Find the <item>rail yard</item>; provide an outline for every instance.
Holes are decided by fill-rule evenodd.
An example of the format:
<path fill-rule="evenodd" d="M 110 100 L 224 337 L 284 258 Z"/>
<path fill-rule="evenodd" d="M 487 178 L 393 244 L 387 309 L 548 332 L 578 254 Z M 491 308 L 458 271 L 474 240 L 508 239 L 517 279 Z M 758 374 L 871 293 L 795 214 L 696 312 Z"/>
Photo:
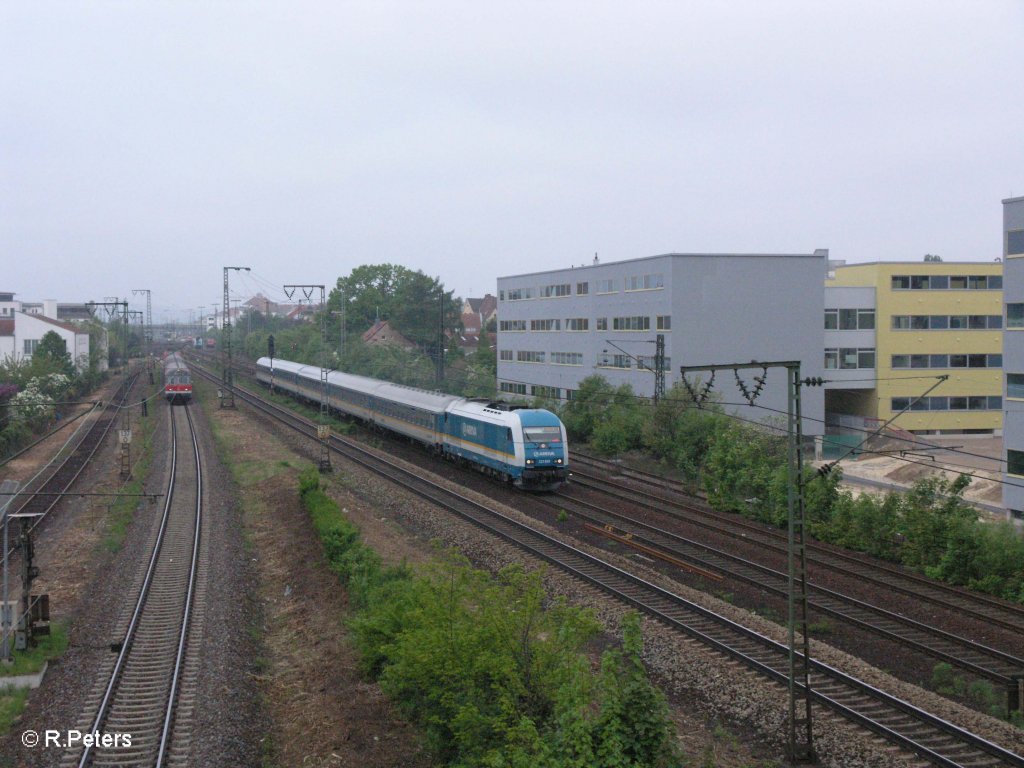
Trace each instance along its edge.
<path fill-rule="evenodd" d="M 459 550 L 479 567 L 493 571 L 515 562 L 542 569 L 549 592 L 594 610 L 613 638 L 624 612 L 637 609 L 645 616 L 645 661 L 677 710 L 745 730 L 744 744 L 718 764 L 751 765 L 785 761 L 787 653 L 785 630 L 785 535 L 766 526 L 717 512 L 678 482 L 575 451 L 570 454 L 571 481 L 554 494 L 517 491 L 378 429 L 358 428 L 349 435 L 333 431 L 328 440 L 336 488 L 414 540 L 432 539 Z M 131 746 L 71 744 L 59 751 L 24 753 L 17 765 L 200 765 L 257 760 L 255 724 L 273 728 L 274 715 L 261 712 L 244 656 L 259 653 L 244 617 L 230 627 L 211 606 L 247 603 L 231 591 L 250 588 L 259 556 L 239 559 L 241 532 L 225 536 L 224 525 L 240 528 L 234 484 L 209 480 L 208 463 L 220 466 L 204 423 L 265 434 L 297 454 L 296 463 L 316 461 L 321 441 L 316 418 L 302 416 L 279 394 L 272 399 L 256 379 L 254 365 L 239 362 L 233 389 L 235 409 L 219 409 L 215 392 L 224 385 L 211 361 L 192 355 L 188 365 L 199 396 L 180 406 L 134 376 L 121 380 L 111 401 L 126 407 L 151 398 L 155 464 L 124 546 L 132 557 L 94 557 L 97 570 L 78 595 L 78 608 L 61 618 L 73 624 L 71 651 L 51 669 L 22 720 L 28 725 L 59 715 L 70 732 L 131 734 Z M 809 602 L 816 621 L 812 634 L 811 689 L 816 757 L 824 765 L 1024 766 L 1024 732 L 972 708 L 964 696 L 927 690 L 934 664 L 945 663 L 966 679 L 986 681 L 1010 709 L 1019 709 L 1024 667 L 1019 640 L 1024 624 L 1022 607 L 951 587 L 868 557 L 809 541 Z M 61 521 L 60 493 L 80 492 L 90 463 L 117 461 L 118 448 L 109 436 L 120 408 L 99 416 L 45 486 L 39 478 L 21 511 L 31 510 L 43 586 L 58 582 L 62 564 L 46 556 L 48 546 L 65 553 L 75 524 Z M 238 700 L 246 718 L 208 718 L 212 688 L 225 700 Z M 107 591 L 99 625 L 89 608 L 90 590 Z M 216 747 L 212 743 L 234 726 L 234 746 Z M 236 642 L 242 647 L 215 664 L 214 657 Z M 235 569 L 229 585 L 210 581 Z M 279 572 L 287 598 L 293 577 Z M 293 754 L 294 745 L 281 743 L 278 755 Z M 402 757 L 414 763 L 425 755 L 415 752 Z"/>

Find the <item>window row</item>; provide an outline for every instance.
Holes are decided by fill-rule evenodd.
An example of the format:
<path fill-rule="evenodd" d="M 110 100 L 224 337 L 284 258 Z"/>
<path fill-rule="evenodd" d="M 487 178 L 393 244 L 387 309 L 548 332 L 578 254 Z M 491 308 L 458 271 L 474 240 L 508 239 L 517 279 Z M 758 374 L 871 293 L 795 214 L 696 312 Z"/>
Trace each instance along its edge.
<path fill-rule="evenodd" d="M 597 363 L 597 367 L 605 367 L 627 369 L 633 368 L 655 370 L 656 366 L 655 355 L 640 355 L 633 358 L 626 354 L 615 354 L 605 353 L 599 356 Z M 499 360 L 511 362 L 545 363 L 547 353 L 538 351 L 516 351 L 502 348 L 499 352 Z M 583 353 L 577 352 L 550 352 L 550 365 L 582 366 L 584 359 Z M 666 370 L 671 369 L 671 359 L 666 356 L 664 365 Z"/>
<path fill-rule="evenodd" d="M 837 348 L 830 349 L 825 349 L 824 365 L 825 369 L 840 369 L 844 370 L 857 369 L 874 369 L 876 354 L 874 348 Z"/>
<path fill-rule="evenodd" d="M 893 315 L 892 320 L 892 329 L 897 330 L 963 330 L 1002 329 L 1002 315 Z M 1024 312 L 1021 319 L 1024 320 Z"/>
<path fill-rule="evenodd" d="M 499 383 L 499 389 L 503 392 L 518 395 L 525 395 L 529 394 L 535 397 L 541 397 L 558 400 L 563 399 L 563 391 L 561 388 L 542 385 L 528 385 L 524 383 L 503 381 Z M 574 398 L 575 390 L 564 389 L 564 400 L 571 400 Z"/>
<path fill-rule="evenodd" d="M 891 407 L 894 412 L 906 410 L 915 411 L 994 411 L 1002 410 L 1002 396 L 981 396 L 935 396 L 918 398 L 906 397 L 892 397 L 891 402 Z"/>
<path fill-rule="evenodd" d="M 837 309 L 825 309 L 824 326 L 825 330 L 875 330 L 875 309 Z"/>
<path fill-rule="evenodd" d="M 891 368 L 1002 368 L 1002 354 L 906 354 L 904 355 L 891 355 Z"/>
<path fill-rule="evenodd" d="M 663 274 L 647 274 L 645 275 L 636 275 L 628 277 L 625 282 L 625 290 L 629 291 L 652 290 L 664 288 Z"/>
<path fill-rule="evenodd" d="M 626 354 L 618 354 L 604 353 L 599 356 L 597 366 L 609 368 L 648 370 L 656 370 L 655 357 L 642 355 L 634 358 Z M 666 357 L 664 364 L 665 370 L 671 370 L 671 358 Z"/>
<path fill-rule="evenodd" d="M 541 319 L 537 320 L 499 320 L 499 331 L 504 332 L 550 332 L 561 331 L 563 327 L 561 319 Z M 612 329 L 618 331 L 647 331 L 651 329 L 650 316 L 630 316 L 626 317 L 612 318 Z M 564 330 L 572 332 L 582 332 L 590 330 L 589 318 L 567 318 L 564 322 Z M 655 316 L 655 328 L 659 331 L 671 331 L 671 315 Z M 599 331 L 609 331 L 608 318 L 596 318 L 595 328 Z"/>
<path fill-rule="evenodd" d="M 571 284 L 566 283 L 564 284 L 554 284 L 545 286 L 541 286 L 539 292 L 540 298 L 565 297 L 571 295 Z"/>
<path fill-rule="evenodd" d="M 532 299 L 536 297 L 545 298 L 567 297 L 573 295 L 573 283 L 557 283 L 538 287 L 536 291 L 532 286 L 499 290 L 499 301 L 519 301 Z M 630 275 L 623 282 L 624 291 L 656 290 L 664 288 L 663 274 Z M 600 294 L 616 293 L 619 289 L 619 283 L 615 278 L 595 281 L 595 293 Z M 575 295 L 590 295 L 590 282 L 576 282 L 575 287 Z"/>
<path fill-rule="evenodd" d="M 891 278 L 891 286 L 893 290 L 998 290 L 1003 288 L 1003 279 L 1001 275 L 898 275 Z"/>

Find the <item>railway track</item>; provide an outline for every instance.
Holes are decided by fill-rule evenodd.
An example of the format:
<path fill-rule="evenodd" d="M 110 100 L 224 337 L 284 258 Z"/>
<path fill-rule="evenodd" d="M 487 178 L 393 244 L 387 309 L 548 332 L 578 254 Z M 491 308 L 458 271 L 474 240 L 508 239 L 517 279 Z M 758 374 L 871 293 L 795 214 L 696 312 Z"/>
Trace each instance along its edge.
<path fill-rule="evenodd" d="M 787 685 L 788 655 L 787 647 L 623 570 L 433 482 L 354 442 L 336 435 L 331 438 L 331 449 L 361 466 L 394 481 L 411 492 L 460 517 L 655 618 L 666 625 L 713 648 L 760 675 Z M 1024 758 L 823 663 L 811 660 L 811 699 L 934 764 L 948 767 L 994 768 L 998 766 L 1024 766 Z M 315 424 L 236 386 L 235 396 L 261 413 L 315 440 Z M 216 382 L 216 378 L 199 370 L 200 374 Z"/>
<path fill-rule="evenodd" d="M 160 523 L 134 606 L 119 642 L 119 652 L 98 678 L 94 709 L 84 714 L 77 727 L 84 733 L 129 734 L 131 746 L 80 748 L 64 753 L 61 766 L 166 766 L 186 763 L 190 738 L 196 663 L 186 663 L 186 651 L 196 637 L 191 616 L 200 609 L 204 593 L 199 574 L 202 519 L 202 461 L 189 407 L 177 407 L 170 410 L 172 445 L 170 474 Z"/>
<path fill-rule="evenodd" d="M 671 514 L 730 538 L 742 540 L 784 556 L 787 548 L 785 532 L 772 530 L 745 520 L 738 515 L 722 515 L 696 499 L 680 484 L 633 470 L 626 470 L 613 463 L 574 453 L 571 458 L 574 485 L 594 489 L 618 499 L 664 514 Z M 1024 606 L 940 582 L 854 554 L 845 553 L 810 542 L 807 546 L 807 560 L 810 565 L 874 584 L 1024 635 Z M 635 488 L 615 479 L 614 475 L 629 476 L 664 491 L 659 493 Z"/>
<path fill-rule="evenodd" d="M 986 646 L 829 589 L 812 584 L 808 586 L 810 604 L 817 611 L 939 659 L 992 682 L 1016 696 L 1024 674 L 1024 659 Z M 555 500 L 540 498 L 541 502 L 556 510 L 564 509 L 600 528 L 606 530 L 633 545 L 641 545 L 650 554 L 668 556 L 746 583 L 785 599 L 788 594 L 787 574 L 730 553 L 684 537 L 676 533 L 579 499 L 561 495 Z"/>
<path fill-rule="evenodd" d="M 11 514 L 37 515 L 30 527 L 31 531 L 42 523 L 46 516 L 61 501 L 61 495 L 68 492 L 100 447 L 116 421 L 140 373 L 136 372 L 122 382 L 100 416 L 96 419 L 75 448 L 69 452 L 52 473 L 23 489 L 22 493 L 27 494 L 25 501 Z"/>

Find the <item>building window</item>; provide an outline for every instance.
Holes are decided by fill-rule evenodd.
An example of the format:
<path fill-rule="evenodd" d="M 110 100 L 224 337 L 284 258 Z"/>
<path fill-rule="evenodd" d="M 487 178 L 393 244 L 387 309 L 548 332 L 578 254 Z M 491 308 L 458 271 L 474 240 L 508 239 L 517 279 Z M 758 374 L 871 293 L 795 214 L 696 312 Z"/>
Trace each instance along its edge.
<path fill-rule="evenodd" d="M 631 316 L 629 317 L 619 317 L 613 318 L 613 330 L 618 331 L 650 331 L 650 316 Z"/>
<path fill-rule="evenodd" d="M 892 330 L 970 330 L 1001 329 L 1003 322 L 1002 315 L 956 315 L 952 316 L 926 315 L 898 316 L 893 315 L 892 320 Z M 1016 327 L 1024 327 L 1024 304 L 1020 304 L 1017 313 L 1017 321 L 1021 324 Z M 1010 307 L 1015 306 L 1007 304 L 1008 322 L 1013 320 Z"/>
<path fill-rule="evenodd" d="M 513 350 L 503 349 L 499 353 L 499 359 L 505 361 L 511 361 L 513 358 Z"/>
<path fill-rule="evenodd" d="M 557 365 L 570 365 L 577 366 L 582 365 L 583 359 L 582 353 L 574 352 L 551 352 L 551 363 Z"/>
<path fill-rule="evenodd" d="M 646 275 L 638 275 L 627 277 L 625 291 L 653 290 L 663 288 L 663 276 L 660 274 L 650 274 Z"/>
<path fill-rule="evenodd" d="M 656 328 L 660 331 L 664 331 L 671 330 L 671 315 L 664 315 L 662 316 L 657 316 L 656 321 Z"/>
<path fill-rule="evenodd" d="M 545 363 L 545 352 L 541 351 L 529 351 L 519 350 L 516 357 L 517 362 L 538 363 Z"/>
<path fill-rule="evenodd" d="M 857 330 L 857 309 L 839 309 L 839 330 Z"/>
<path fill-rule="evenodd" d="M 893 276 L 891 286 L 893 290 L 998 290 L 1002 288 L 1002 276 L 988 275 L 914 275 L 910 276 Z"/>
<path fill-rule="evenodd" d="M 858 330 L 875 330 L 875 309 L 858 309 Z"/>
<path fill-rule="evenodd" d="M 571 295 L 571 284 L 554 284 L 552 285 L 542 286 L 540 289 L 540 298 L 563 297 Z"/>
<path fill-rule="evenodd" d="M 1024 476 L 1024 451 L 1020 451 L 1009 449 L 1007 451 L 1007 473 L 1014 475 Z"/>
<path fill-rule="evenodd" d="M 570 318 L 566 320 L 566 331 L 576 332 L 587 331 L 589 330 L 589 318 Z"/>
<path fill-rule="evenodd" d="M 858 349 L 857 367 L 860 369 L 871 369 L 875 368 L 875 349 Z"/>
<path fill-rule="evenodd" d="M 1024 303 L 1007 303 L 1006 308 L 1006 328 L 1024 328 Z"/>
<path fill-rule="evenodd" d="M 560 388 L 541 385 L 531 385 L 531 395 L 538 397 L 557 400 L 560 399 Z"/>
<path fill-rule="evenodd" d="M 1002 396 L 981 396 L 940 396 L 916 398 L 902 397 L 891 398 L 891 408 L 894 413 L 908 409 L 912 411 L 997 411 L 1002 409 Z"/>
<path fill-rule="evenodd" d="M 825 349 L 824 364 L 825 369 L 838 369 L 838 349 Z"/>
<path fill-rule="evenodd" d="M 514 301 L 533 299 L 533 288 L 517 288 L 508 290 L 508 301 Z"/>
<path fill-rule="evenodd" d="M 503 320 L 499 322 L 499 331 L 508 332 L 522 332 L 526 331 L 526 320 Z"/>
<path fill-rule="evenodd" d="M 608 331 L 608 325 L 607 318 L 603 317 L 596 318 L 596 330 L 601 331 Z"/>
<path fill-rule="evenodd" d="M 1024 255 L 1024 230 L 1011 230 L 1007 232 L 1007 255 Z"/>
<path fill-rule="evenodd" d="M 613 293 L 617 291 L 616 282 L 614 279 L 609 279 L 605 280 L 601 280 L 597 282 L 597 293 L 601 294 L 604 293 Z"/>
<path fill-rule="evenodd" d="M 561 323 L 559 319 L 541 319 L 539 320 L 531 320 L 530 329 L 536 332 L 542 332 L 561 331 Z"/>
<path fill-rule="evenodd" d="M 1008 398 L 1024 399 L 1024 374 L 1016 373 L 1010 373 L 1006 375 L 1006 394 Z"/>
<path fill-rule="evenodd" d="M 637 358 L 637 367 L 640 369 L 644 369 L 656 372 L 657 366 L 656 360 L 654 355 L 639 355 Z M 671 357 L 664 357 L 664 370 L 671 370 Z"/>
<path fill-rule="evenodd" d="M 834 330 L 838 329 L 838 310 L 834 308 L 825 309 L 824 322 L 824 330 Z"/>
<path fill-rule="evenodd" d="M 504 301 L 505 299 L 505 291 L 503 290 L 499 290 L 499 301 Z"/>
<path fill-rule="evenodd" d="M 24 339 L 24 355 L 29 356 L 33 355 L 37 348 L 41 340 L 35 339 Z"/>
<path fill-rule="evenodd" d="M 504 392 L 515 394 L 524 395 L 526 394 L 526 385 L 517 383 L 507 382 L 500 382 L 500 390 Z"/>
<path fill-rule="evenodd" d="M 576 284 L 576 295 L 587 295 L 589 292 L 589 282 L 580 282 Z"/>

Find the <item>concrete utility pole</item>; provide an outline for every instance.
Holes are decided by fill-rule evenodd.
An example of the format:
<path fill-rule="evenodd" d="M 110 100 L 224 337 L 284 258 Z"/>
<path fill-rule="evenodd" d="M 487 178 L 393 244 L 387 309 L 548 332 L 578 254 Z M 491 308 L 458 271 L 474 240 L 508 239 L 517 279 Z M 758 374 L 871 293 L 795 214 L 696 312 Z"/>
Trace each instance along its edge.
<path fill-rule="evenodd" d="M 222 354 L 224 362 L 222 396 L 220 402 L 220 407 L 231 409 L 235 408 L 233 385 L 232 348 L 229 285 L 229 271 L 250 271 L 250 267 L 225 266 L 223 270 L 223 339 L 224 349 Z"/>
<path fill-rule="evenodd" d="M 768 368 L 785 368 L 787 373 L 789 478 L 788 483 L 788 585 L 789 693 L 788 745 L 790 757 L 794 762 L 812 762 L 814 758 L 810 678 L 810 648 L 808 630 L 808 588 L 805 543 L 805 524 L 803 484 L 801 386 L 818 386 L 824 383 L 821 378 L 800 379 L 800 361 L 772 361 L 716 365 L 680 366 L 682 381 L 697 407 L 701 407 L 712 389 L 715 370 L 730 370 L 734 372 L 739 390 L 752 407 L 766 384 Z M 710 371 L 713 377 L 697 393 L 686 378 L 686 372 Z M 740 377 L 739 370 L 762 369 L 762 375 L 753 377 L 756 384 L 752 392 Z"/>
<path fill-rule="evenodd" d="M 283 286 L 285 294 L 291 300 L 296 290 L 302 290 L 306 300 L 310 301 L 315 290 L 319 289 L 320 295 L 320 357 L 321 361 L 320 380 L 320 422 L 317 430 L 320 447 L 319 472 L 331 472 L 330 449 L 330 427 L 328 421 L 329 411 L 328 407 L 327 326 L 326 294 L 325 285 L 321 284 L 294 284 Z"/>

